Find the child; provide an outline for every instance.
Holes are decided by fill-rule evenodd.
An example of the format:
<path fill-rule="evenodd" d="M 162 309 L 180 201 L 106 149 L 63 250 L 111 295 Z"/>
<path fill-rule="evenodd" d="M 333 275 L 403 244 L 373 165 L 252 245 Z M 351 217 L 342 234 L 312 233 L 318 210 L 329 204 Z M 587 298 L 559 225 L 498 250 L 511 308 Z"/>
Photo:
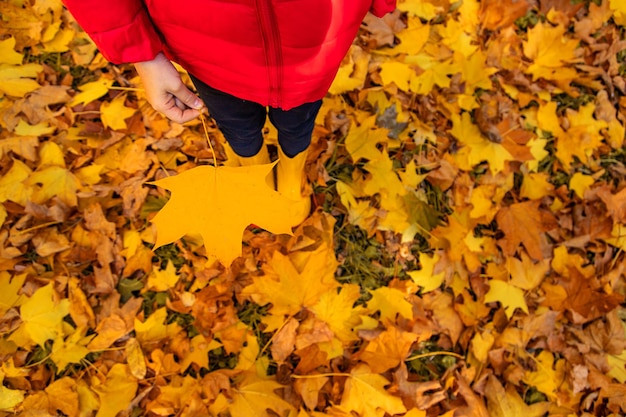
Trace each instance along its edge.
<path fill-rule="evenodd" d="M 62 0 L 67 7 L 109 61 L 116 63 L 134 63 L 152 106 L 172 120 L 182 123 L 197 117 L 204 104 L 242 164 L 257 164 L 270 162 L 267 150 L 263 145 L 262 129 L 267 115 L 278 130 L 279 160 L 277 167 L 277 191 L 298 202 L 299 209 L 292 220 L 294 227 L 307 217 L 310 210 L 310 199 L 300 194 L 306 153 L 322 98 L 326 93 L 367 12 L 380 16 L 395 9 L 395 0 L 74 0 Z M 186 87 L 170 60 L 177 62 L 188 71 L 202 100 Z"/>

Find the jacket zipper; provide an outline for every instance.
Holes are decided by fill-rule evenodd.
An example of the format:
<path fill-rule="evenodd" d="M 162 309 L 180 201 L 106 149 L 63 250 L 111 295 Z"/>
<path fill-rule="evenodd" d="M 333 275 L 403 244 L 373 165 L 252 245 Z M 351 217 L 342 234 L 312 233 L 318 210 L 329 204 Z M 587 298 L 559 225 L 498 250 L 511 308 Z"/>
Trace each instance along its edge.
<path fill-rule="evenodd" d="M 269 89 L 269 106 L 274 107 L 280 107 L 281 103 L 280 94 L 282 79 L 283 64 L 279 30 L 275 14 L 272 5 L 271 0 L 256 0 L 256 8 L 261 30 L 261 33 L 268 73 Z"/>

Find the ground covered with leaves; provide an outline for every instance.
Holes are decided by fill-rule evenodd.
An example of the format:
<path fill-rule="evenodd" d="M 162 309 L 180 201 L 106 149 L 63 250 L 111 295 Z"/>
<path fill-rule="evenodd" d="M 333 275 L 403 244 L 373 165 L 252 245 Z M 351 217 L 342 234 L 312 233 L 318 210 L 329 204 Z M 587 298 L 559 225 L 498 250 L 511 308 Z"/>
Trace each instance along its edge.
<path fill-rule="evenodd" d="M 602 416 L 626 413 L 626 342 L 625 323 L 626 175 L 624 142 L 626 117 L 626 3 L 620 0 L 571 1 L 567 0 L 406 0 L 382 21 L 368 17 L 343 65 L 318 118 L 307 166 L 316 211 L 290 235 L 273 235 L 253 225 L 244 230 L 242 255 L 227 269 L 209 256 L 194 235 L 154 250 L 155 228 L 151 220 L 168 200 L 168 192 L 148 183 L 202 165 L 227 163 L 221 133 L 210 122 L 207 136 L 200 121 L 178 126 L 152 111 L 131 66 L 113 66 L 104 61 L 57 0 L 9 0 L 0 5 L 0 416 L 292 416 Z M 275 143 L 275 132 L 267 126 L 267 143 Z"/>

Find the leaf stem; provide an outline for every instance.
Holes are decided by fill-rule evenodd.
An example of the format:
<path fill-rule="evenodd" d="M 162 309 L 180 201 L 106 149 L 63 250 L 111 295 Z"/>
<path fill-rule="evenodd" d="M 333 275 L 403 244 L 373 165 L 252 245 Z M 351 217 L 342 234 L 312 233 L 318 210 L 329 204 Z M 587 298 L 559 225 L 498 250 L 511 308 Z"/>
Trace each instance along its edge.
<path fill-rule="evenodd" d="M 323 377 L 337 376 L 352 377 L 352 375 L 347 373 L 323 373 L 321 374 L 301 375 L 292 375 L 289 377 L 296 379 L 309 379 Z"/>
<path fill-rule="evenodd" d="M 202 123 L 203 128 L 207 142 L 212 152 L 213 162 L 215 167 L 217 168 L 217 162 L 215 152 L 211 143 L 209 136 L 208 129 L 206 123 L 204 114 L 200 113 L 200 119 Z"/>
<path fill-rule="evenodd" d="M 412 356 L 406 359 L 405 358 L 405 362 L 412 361 L 412 360 L 424 358 L 433 356 L 446 355 L 455 357 L 464 361 L 465 357 L 459 354 L 453 352 L 445 351 L 435 351 L 433 352 L 429 352 Z"/>

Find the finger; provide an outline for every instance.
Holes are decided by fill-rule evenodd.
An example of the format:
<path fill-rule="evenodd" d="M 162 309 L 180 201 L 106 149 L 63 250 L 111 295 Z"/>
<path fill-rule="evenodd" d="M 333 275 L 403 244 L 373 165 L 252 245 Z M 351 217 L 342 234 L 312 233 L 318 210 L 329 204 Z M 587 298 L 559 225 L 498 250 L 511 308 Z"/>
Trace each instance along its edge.
<path fill-rule="evenodd" d="M 175 106 L 174 106 L 162 112 L 166 117 L 175 122 L 180 123 L 184 123 L 194 119 L 200 115 L 200 110 L 187 108 L 185 109 L 181 109 Z"/>
<path fill-rule="evenodd" d="M 179 87 L 171 93 L 175 96 L 175 98 L 181 102 L 187 107 L 194 109 L 201 109 L 204 105 L 201 99 L 188 89 L 185 85 L 181 83 Z"/>

